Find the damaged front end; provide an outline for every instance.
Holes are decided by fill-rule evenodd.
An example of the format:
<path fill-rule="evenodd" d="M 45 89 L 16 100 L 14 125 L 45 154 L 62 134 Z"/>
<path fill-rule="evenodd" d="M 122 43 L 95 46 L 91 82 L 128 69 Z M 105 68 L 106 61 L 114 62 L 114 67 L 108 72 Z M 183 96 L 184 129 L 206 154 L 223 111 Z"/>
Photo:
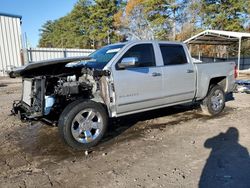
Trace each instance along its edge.
<path fill-rule="evenodd" d="M 92 69 L 84 66 L 66 66 L 69 64 L 76 64 L 89 59 L 88 57 L 84 58 L 71 58 L 33 63 L 29 64 L 23 68 L 10 73 L 11 77 L 21 76 L 23 78 L 22 85 L 22 96 L 20 101 L 14 101 L 12 112 L 14 114 L 18 114 L 20 118 L 25 119 L 37 120 L 38 119 L 44 118 L 50 121 L 56 122 L 64 108 L 70 103 L 79 99 L 91 99 L 98 95 L 101 99 L 100 88 L 100 81 L 102 76 L 109 76 L 109 71 Z"/>
<path fill-rule="evenodd" d="M 24 78 L 22 82 L 23 84 L 22 92 L 22 96 L 20 101 L 14 101 L 13 106 L 12 112 L 15 114 L 20 114 L 18 115 L 22 118 L 27 118 L 31 119 L 43 116 L 45 111 L 45 81 L 46 79 L 42 77 L 38 78 Z"/>

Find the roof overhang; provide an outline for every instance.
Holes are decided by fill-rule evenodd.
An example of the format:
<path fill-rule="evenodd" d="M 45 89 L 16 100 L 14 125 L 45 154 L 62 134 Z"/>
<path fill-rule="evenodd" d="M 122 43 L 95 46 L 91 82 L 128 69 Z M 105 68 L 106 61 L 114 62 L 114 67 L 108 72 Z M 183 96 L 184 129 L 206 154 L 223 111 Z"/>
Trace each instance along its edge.
<path fill-rule="evenodd" d="M 10 17 L 15 18 L 19 18 L 21 21 L 22 17 L 23 16 L 12 14 L 0 12 L 0 16 Z"/>
<path fill-rule="evenodd" d="M 206 30 L 184 41 L 184 43 L 188 44 L 205 45 L 230 45 L 236 43 L 240 40 L 246 39 L 250 39 L 250 33 L 236 32 L 229 31 L 211 30 Z"/>

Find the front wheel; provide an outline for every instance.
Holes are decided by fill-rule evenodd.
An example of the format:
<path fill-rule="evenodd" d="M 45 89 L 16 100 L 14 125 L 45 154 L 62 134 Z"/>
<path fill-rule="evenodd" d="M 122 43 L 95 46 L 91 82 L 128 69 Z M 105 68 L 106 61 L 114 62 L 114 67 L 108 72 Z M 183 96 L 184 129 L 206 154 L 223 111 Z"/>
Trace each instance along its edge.
<path fill-rule="evenodd" d="M 213 85 L 215 86 L 211 87 L 207 95 L 203 101 L 202 100 L 201 107 L 203 111 L 206 115 L 213 116 L 217 115 L 222 112 L 225 106 L 225 94 L 221 86 L 217 85 Z"/>
<path fill-rule="evenodd" d="M 105 109 L 101 104 L 88 100 L 83 100 L 79 101 L 76 101 L 68 105 L 62 113 L 59 119 L 59 125 L 58 123 L 59 131 L 60 135 L 67 144 L 75 149 L 87 149 L 94 146 L 101 140 L 105 133 L 107 126 L 108 122 L 108 118 L 107 113 Z"/>

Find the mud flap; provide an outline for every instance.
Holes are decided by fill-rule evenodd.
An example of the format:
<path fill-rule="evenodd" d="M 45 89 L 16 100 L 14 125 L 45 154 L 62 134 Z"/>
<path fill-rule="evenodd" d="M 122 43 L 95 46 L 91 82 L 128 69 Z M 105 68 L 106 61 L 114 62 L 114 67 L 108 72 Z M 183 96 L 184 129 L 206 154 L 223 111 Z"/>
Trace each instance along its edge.
<path fill-rule="evenodd" d="M 232 92 L 225 94 L 225 102 L 236 100 L 235 99 L 233 95 L 233 92 Z"/>

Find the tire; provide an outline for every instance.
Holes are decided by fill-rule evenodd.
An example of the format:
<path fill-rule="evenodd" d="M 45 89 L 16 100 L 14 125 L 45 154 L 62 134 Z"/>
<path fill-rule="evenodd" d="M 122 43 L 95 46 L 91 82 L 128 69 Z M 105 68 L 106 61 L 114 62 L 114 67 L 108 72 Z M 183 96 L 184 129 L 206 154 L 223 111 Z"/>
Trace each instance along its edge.
<path fill-rule="evenodd" d="M 90 100 L 77 100 L 66 107 L 63 111 L 59 118 L 58 126 L 60 135 L 66 144 L 67 144 L 73 148 L 78 150 L 82 150 L 90 148 L 98 144 L 104 135 L 106 131 L 108 123 L 108 118 L 106 110 L 100 103 L 97 103 Z"/>
<path fill-rule="evenodd" d="M 212 85 L 214 86 L 211 86 L 209 91 L 207 95 L 203 100 L 201 104 L 201 108 L 204 114 L 211 116 L 215 116 L 222 112 L 225 106 L 225 95 L 224 91 L 221 86 L 217 85 Z"/>

